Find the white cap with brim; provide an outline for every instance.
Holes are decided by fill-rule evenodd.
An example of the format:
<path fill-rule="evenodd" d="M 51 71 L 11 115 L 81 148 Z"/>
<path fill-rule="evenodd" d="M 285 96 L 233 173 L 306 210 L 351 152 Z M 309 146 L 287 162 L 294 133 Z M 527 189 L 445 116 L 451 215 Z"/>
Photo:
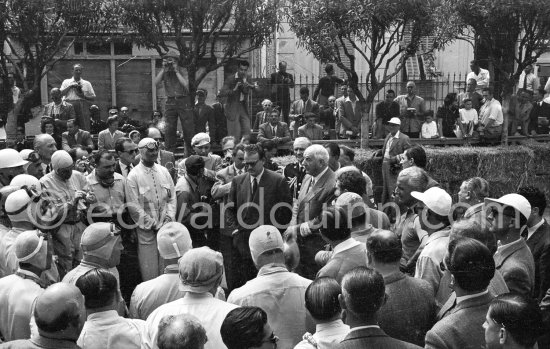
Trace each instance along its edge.
<path fill-rule="evenodd" d="M 179 266 L 179 274 L 181 283 L 179 289 L 186 292 L 205 293 L 218 286 L 221 282 L 223 274 L 223 258 L 221 253 L 214 251 L 207 247 L 193 248 L 183 255 L 178 262 Z"/>
<path fill-rule="evenodd" d="M 209 135 L 205 133 L 196 133 L 198 134 L 194 135 L 191 141 L 192 146 L 199 146 L 199 147 L 210 143 L 211 140 L 210 139 Z"/>
<path fill-rule="evenodd" d="M 63 150 L 59 150 L 55 152 L 54 152 L 51 158 L 52 169 L 56 170 L 61 169 L 69 167 L 74 164 L 73 163 L 73 159 L 67 151 Z"/>
<path fill-rule="evenodd" d="M 334 205 L 343 209 L 347 213 L 348 217 L 355 218 L 361 216 L 367 212 L 367 206 L 364 202 L 362 197 L 359 194 L 351 192 L 346 192 L 338 196 Z"/>
<path fill-rule="evenodd" d="M 7 148 L 0 150 L 0 169 L 12 168 L 26 165 L 29 162 L 23 159 L 19 152 L 11 148 Z"/>
<path fill-rule="evenodd" d="M 9 217 L 11 222 L 16 222 L 29 221 L 29 214 L 27 211 L 27 209 L 32 200 L 32 198 L 28 195 L 27 191 L 23 189 L 19 189 L 10 194 L 7 198 L 5 204 L 5 210 Z"/>
<path fill-rule="evenodd" d="M 451 213 L 452 205 L 452 199 L 450 195 L 444 190 L 438 187 L 432 187 L 422 193 L 422 192 L 415 191 L 411 192 L 411 196 L 424 203 L 425 206 L 430 210 L 440 216 L 447 216 Z"/>
<path fill-rule="evenodd" d="M 399 118 L 395 117 L 391 118 L 388 122 L 389 124 L 400 125 L 401 125 L 401 120 Z"/>
<path fill-rule="evenodd" d="M 525 218 L 529 218 L 531 214 L 531 206 L 528 200 L 523 196 L 518 194 L 512 193 L 513 194 L 508 194 L 501 197 L 499 199 L 487 198 L 484 199 L 484 204 L 487 205 L 494 203 L 504 206 L 508 206 L 513 208 L 521 213 Z"/>
<path fill-rule="evenodd" d="M 101 222 L 97 223 L 94 223 L 90 225 L 83 231 L 80 245 L 84 254 L 93 256 L 104 259 L 109 259 L 111 256 L 117 241 L 117 235 L 118 231 L 113 223 Z"/>
<path fill-rule="evenodd" d="M 42 269 L 45 269 L 46 265 L 47 251 L 47 242 L 45 243 L 43 235 L 41 237 L 35 229 L 30 231 L 25 231 L 19 234 L 16 239 L 14 245 L 16 258 L 21 263 L 27 263 Z"/>
<path fill-rule="evenodd" d="M 41 189 L 41 185 L 39 180 L 35 177 L 27 174 L 21 174 L 16 176 L 11 180 L 10 185 L 15 186 L 20 186 L 18 187 L 26 186 L 30 188 L 32 188 L 36 190 L 40 190 Z"/>
<path fill-rule="evenodd" d="M 282 253 L 284 249 L 284 242 L 282 238 L 281 234 L 276 227 L 269 225 L 263 225 L 254 229 L 251 233 L 249 239 L 249 246 L 251 254 L 253 261 L 256 261 L 261 254 L 271 251 L 276 250 L 280 250 Z"/>
<path fill-rule="evenodd" d="M 169 222 L 160 228 L 157 234 L 157 244 L 160 256 L 165 259 L 172 259 L 181 257 L 192 248 L 192 241 L 190 237 L 188 229 L 182 224 L 178 222 Z"/>

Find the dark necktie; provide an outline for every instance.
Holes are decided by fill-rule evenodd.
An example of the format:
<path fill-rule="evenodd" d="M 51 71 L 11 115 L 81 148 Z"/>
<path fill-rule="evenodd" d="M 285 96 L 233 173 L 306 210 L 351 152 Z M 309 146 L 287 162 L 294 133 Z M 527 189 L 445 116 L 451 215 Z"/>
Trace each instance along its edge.
<path fill-rule="evenodd" d="M 528 238 L 528 230 L 526 226 L 523 231 L 521 232 L 521 236 L 526 242 Z"/>
<path fill-rule="evenodd" d="M 252 198 L 254 198 L 258 186 L 257 179 L 258 178 L 254 177 L 252 183 Z"/>
<path fill-rule="evenodd" d="M 527 88 L 527 75 L 524 76 L 523 89 L 526 90 Z"/>
<path fill-rule="evenodd" d="M 45 172 L 46 174 L 51 172 L 51 164 L 49 164 L 46 166 L 46 170 Z"/>

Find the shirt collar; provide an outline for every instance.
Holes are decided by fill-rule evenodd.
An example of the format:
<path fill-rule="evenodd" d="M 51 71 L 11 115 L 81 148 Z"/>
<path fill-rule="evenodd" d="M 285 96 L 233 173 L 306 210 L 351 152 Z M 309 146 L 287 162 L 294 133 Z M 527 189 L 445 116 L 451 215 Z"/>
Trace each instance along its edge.
<path fill-rule="evenodd" d="M 366 326 L 361 326 L 355 327 L 350 330 L 350 333 L 353 332 L 365 329 L 376 328 L 376 329 L 380 329 L 381 328 L 377 325 L 370 325 Z"/>
<path fill-rule="evenodd" d="M 237 169 L 234 163 L 232 165 L 234 169 L 235 174 L 237 174 L 239 171 L 239 169 Z M 244 168 L 240 170 L 240 171 L 244 171 Z"/>
<path fill-rule="evenodd" d="M 449 228 L 451 226 L 443 228 L 443 229 L 433 233 L 434 234 L 430 235 L 426 243 L 426 245 L 440 238 L 442 238 L 449 237 L 451 228 Z"/>
<path fill-rule="evenodd" d="M 500 240 L 497 241 L 497 253 L 502 253 L 510 248 L 512 248 L 516 246 L 517 245 L 522 243 L 523 239 L 521 237 L 516 240 L 507 244 L 502 244 Z"/>
<path fill-rule="evenodd" d="M 164 270 L 164 274 L 170 274 L 179 273 L 179 265 L 177 264 L 174 264 L 166 266 Z"/>
<path fill-rule="evenodd" d="M 350 238 L 346 240 L 335 246 L 333 250 L 333 258 L 336 254 L 344 252 L 359 245 L 361 245 L 361 243 L 356 240 L 352 238 Z"/>
<path fill-rule="evenodd" d="M 539 223 L 538 223 L 532 227 L 527 227 L 528 232 L 527 241 L 545 222 L 545 220 L 546 219 L 542 218 Z"/>
<path fill-rule="evenodd" d="M 324 332 L 328 332 L 334 329 L 340 328 L 346 326 L 341 319 L 337 319 L 329 322 L 324 323 L 320 323 L 316 325 L 316 333 Z"/>
<path fill-rule="evenodd" d="M 67 340 L 48 338 L 39 334 L 32 337 L 30 340 L 32 343 L 41 348 L 50 349 L 63 349 L 78 348 L 75 342 Z"/>
<path fill-rule="evenodd" d="M 263 175 L 265 171 L 264 167 L 263 169 L 262 167 L 262 172 L 258 175 L 256 177 L 252 176 L 250 176 L 250 180 L 252 184 L 254 178 L 256 178 L 258 184 L 260 182 L 261 178 Z"/>
<path fill-rule="evenodd" d="M 400 133 L 399 129 L 393 137 L 394 139 L 398 139 L 400 134 Z"/>
<path fill-rule="evenodd" d="M 17 271 L 18 274 L 22 274 L 28 278 L 36 282 L 41 284 L 40 276 L 30 271 L 18 268 Z"/>
<path fill-rule="evenodd" d="M 317 183 L 320 179 L 328 170 L 328 168 L 329 170 L 328 165 L 323 171 L 316 176 L 314 178 L 315 183 Z"/>
<path fill-rule="evenodd" d="M 88 321 L 93 320 L 102 320 L 115 319 L 119 317 L 118 312 L 115 310 L 108 310 L 106 311 L 98 312 L 90 314 L 87 319 Z"/>
<path fill-rule="evenodd" d="M 465 301 L 466 300 L 482 296 L 488 294 L 488 289 L 485 289 L 487 290 L 481 292 L 469 295 L 458 297 L 456 297 L 456 303 L 458 304 Z"/>
<path fill-rule="evenodd" d="M 259 269 L 258 276 L 267 275 L 275 273 L 284 272 L 288 272 L 288 271 L 287 267 L 283 264 L 277 263 L 270 263 L 263 266 Z"/>

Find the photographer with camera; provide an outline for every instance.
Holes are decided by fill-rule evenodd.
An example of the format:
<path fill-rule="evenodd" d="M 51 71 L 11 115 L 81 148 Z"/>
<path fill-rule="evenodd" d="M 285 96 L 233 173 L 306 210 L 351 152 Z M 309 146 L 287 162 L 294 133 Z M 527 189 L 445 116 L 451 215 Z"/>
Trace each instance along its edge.
<path fill-rule="evenodd" d="M 84 130 L 89 131 L 91 127 L 90 122 L 89 103 L 95 100 L 96 96 L 93 88 L 90 82 L 81 78 L 83 67 L 80 63 L 73 66 L 73 77 L 69 79 L 65 79 L 62 83 L 60 89 L 61 95 L 64 96 L 64 100 L 73 106 L 77 122 Z"/>
<path fill-rule="evenodd" d="M 169 51 L 163 57 L 162 64 L 162 68 L 155 79 L 155 83 L 158 87 L 162 82 L 165 92 L 165 98 L 164 113 L 167 125 L 165 137 L 167 150 L 173 152 L 176 150 L 178 119 L 180 120 L 183 133 L 185 148 L 185 156 L 191 155 L 191 139 L 195 133 L 195 129 L 193 107 L 190 99 L 188 82 L 184 74 L 183 68 L 178 64 L 179 55 L 174 51 Z"/>
<path fill-rule="evenodd" d="M 289 118 L 294 122 L 291 122 L 290 128 L 292 131 L 292 137 L 296 138 L 298 134 L 298 128 L 305 124 L 304 114 L 308 112 L 314 113 L 317 117 L 319 114 L 319 104 L 315 102 L 309 98 L 309 91 L 308 87 L 300 87 L 300 99 L 295 101 L 292 103 Z"/>

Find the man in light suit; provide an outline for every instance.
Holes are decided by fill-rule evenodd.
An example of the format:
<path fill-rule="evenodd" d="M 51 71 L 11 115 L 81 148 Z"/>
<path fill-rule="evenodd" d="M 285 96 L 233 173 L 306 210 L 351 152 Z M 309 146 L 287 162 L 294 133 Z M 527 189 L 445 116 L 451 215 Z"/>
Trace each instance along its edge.
<path fill-rule="evenodd" d="M 62 134 L 62 146 L 63 150 L 68 151 L 75 147 L 76 145 L 80 145 L 88 148 L 93 149 L 94 146 L 92 138 L 89 132 L 80 129 L 75 119 L 71 119 L 67 121 L 67 131 Z"/>
<path fill-rule="evenodd" d="M 174 153 L 166 150 L 164 150 L 165 145 L 163 136 L 159 129 L 153 127 L 149 127 L 146 132 L 146 137 L 152 138 L 158 142 L 159 142 L 159 152 L 158 157 L 156 162 L 163 167 L 167 168 L 175 184 L 177 181 L 178 171 L 175 165 L 175 158 Z"/>
<path fill-rule="evenodd" d="M 232 215 L 231 221 L 233 225 L 233 245 L 236 250 L 233 254 L 232 264 L 239 271 L 235 278 L 234 287 L 239 287 L 256 276 L 257 271 L 251 258 L 248 242 L 251 231 L 260 225 L 272 225 L 281 230 L 288 226 L 291 216 L 292 199 L 288 185 L 284 177 L 272 171 L 263 168 L 265 157 L 263 147 L 257 143 L 245 146 L 244 161 L 247 173 L 234 177 L 231 183 L 230 198 L 235 205 L 225 213 Z M 278 206 L 274 211 L 274 205 Z"/>
<path fill-rule="evenodd" d="M 211 190 L 212 199 L 220 201 L 220 210 L 224 212 L 228 205 L 232 204 L 230 194 L 233 178 L 245 174 L 244 161 L 244 155 L 245 145 L 239 144 L 232 149 L 232 164 L 220 170 L 216 174 L 216 181 Z M 225 211 L 223 225 L 220 229 L 220 236 L 219 247 L 224 259 L 224 267 L 228 290 L 231 291 L 234 287 L 234 283 L 236 270 L 231 262 L 233 257 L 234 250 L 233 245 L 233 238 L 232 233 L 236 224 L 230 220 L 234 217 Z"/>
<path fill-rule="evenodd" d="M 479 241 L 468 238 L 458 238 L 449 243 L 446 261 L 446 266 L 452 274 L 451 286 L 457 295 L 455 307 L 426 334 L 425 343 L 425 348 L 452 348 L 477 349 L 484 340 L 484 331 L 482 327 L 491 301 L 495 296 L 488 291 L 489 284 L 495 273 L 495 265 L 491 253 L 487 247 Z"/>
<path fill-rule="evenodd" d="M 407 149 L 411 147 L 411 145 L 409 137 L 400 132 L 399 129 L 402 121 L 398 118 L 394 117 L 387 123 L 391 133 L 386 137 L 383 148 L 380 155 L 383 157 L 382 166 L 383 188 L 382 199 L 383 204 L 391 201 L 391 195 L 395 188 L 398 173 L 393 167 L 399 164 L 400 160 L 399 154 L 401 154 Z"/>
<path fill-rule="evenodd" d="M 118 130 L 118 116 L 110 116 L 107 120 L 107 124 L 108 128 L 101 131 L 98 135 L 98 151 L 105 150 L 115 150 L 116 141 L 121 138 L 125 137 L 125 134 L 121 131 Z"/>
<path fill-rule="evenodd" d="M 485 198 L 484 202 L 489 223 L 489 229 L 495 236 L 496 240 L 500 243 L 494 256 L 496 269 L 500 271 L 510 291 L 529 297 L 533 291 L 535 280 L 535 266 L 533 256 L 525 240 L 521 238 L 520 230 L 525 226 L 528 218 L 531 214 L 531 206 L 527 200 L 522 196 L 518 194 L 507 194 L 498 199 Z"/>
<path fill-rule="evenodd" d="M 238 71 L 233 75 L 227 77 L 221 90 L 220 97 L 227 97 L 227 101 L 224 108 L 227 119 L 227 134 L 233 136 L 237 139 L 241 139 L 242 136 L 250 134 L 251 128 L 251 124 L 247 109 L 247 102 L 249 93 L 254 90 L 258 89 L 257 83 L 252 84 L 252 79 L 248 71 L 249 63 L 245 61 L 239 62 Z"/>
<path fill-rule="evenodd" d="M 279 145 L 289 142 L 291 140 L 290 136 L 290 132 L 286 123 L 279 121 L 279 110 L 272 110 L 269 116 L 268 122 L 264 123 L 259 126 L 258 142 L 263 142 L 269 139 Z"/>
<path fill-rule="evenodd" d="M 348 97 L 344 101 L 341 108 L 338 111 L 338 118 L 340 127 L 337 131 L 341 138 L 349 138 L 347 137 L 355 138 L 359 136 L 361 128 L 362 111 L 364 104 L 358 100 L 352 88 L 348 88 Z"/>
<path fill-rule="evenodd" d="M 214 109 L 209 105 L 205 103 L 207 96 L 207 91 L 203 89 L 198 89 L 196 93 L 197 101 L 195 105 L 193 110 L 194 116 L 195 129 L 195 133 L 206 132 L 206 125 L 208 122 L 209 134 L 212 139 L 216 134 L 216 122 L 215 118 Z"/>
<path fill-rule="evenodd" d="M 351 328 L 349 333 L 335 349 L 345 349 L 380 348 L 397 349 L 415 349 L 421 347 L 395 339 L 387 335 L 378 325 L 378 312 L 386 300 L 384 280 L 381 274 L 371 269 L 364 267 L 358 267 L 348 272 L 344 277 L 342 281 L 342 294 L 338 296 L 340 304 L 345 313 L 346 322 Z"/>
<path fill-rule="evenodd" d="M 311 145 L 305 150 L 303 164 L 307 174 L 304 179 L 296 202 L 294 203 L 291 222 L 285 233 L 287 240 L 296 240 L 300 250 L 300 263 L 296 272 L 309 279 L 314 279 L 320 268 L 315 261 L 315 254 L 324 248 L 325 243 L 318 231 L 320 227 L 319 222 L 319 218 L 322 212 L 334 198 L 334 190 L 336 183 L 335 174 L 328 166 L 329 155 L 327 150 L 321 145 Z"/>
<path fill-rule="evenodd" d="M 290 120 L 295 121 L 290 125 L 293 131 L 293 137 L 297 136 L 298 129 L 301 124 L 300 120 L 307 112 L 311 112 L 319 116 L 319 106 L 316 102 L 312 101 L 309 97 L 309 89 L 306 87 L 301 87 L 300 90 L 300 99 L 293 102 L 291 106 L 289 117 Z"/>
<path fill-rule="evenodd" d="M 263 110 L 257 113 L 254 120 L 253 125 L 254 123 L 253 128 L 254 130 L 258 130 L 260 126 L 261 125 L 269 122 L 269 118 L 273 110 L 273 106 L 272 102 L 268 99 L 266 99 L 262 101 L 262 106 Z"/>
<path fill-rule="evenodd" d="M 306 124 L 298 128 L 298 137 L 305 137 L 311 140 L 322 140 L 324 136 L 324 131 L 323 127 L 317 124 L 316 123 L 317 116 L 313 113 L 307 111 L 304 116 L 306 120 Z"/>
<path fill-rule="evenodd" d="M 67 126 L 67 120 L 71 119 L 75 119 L 75 111 L 73 106 L 69 103 L 62 100 L 62 96 L 59 88 L 51 88 L 50 94 L 52 102 L 45 106 L 43 116 L 48 116 L 55 120 L 56 125 L 58 129 L 65 130 Z"/>

